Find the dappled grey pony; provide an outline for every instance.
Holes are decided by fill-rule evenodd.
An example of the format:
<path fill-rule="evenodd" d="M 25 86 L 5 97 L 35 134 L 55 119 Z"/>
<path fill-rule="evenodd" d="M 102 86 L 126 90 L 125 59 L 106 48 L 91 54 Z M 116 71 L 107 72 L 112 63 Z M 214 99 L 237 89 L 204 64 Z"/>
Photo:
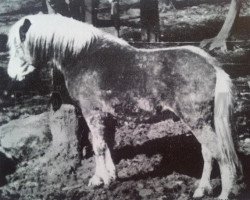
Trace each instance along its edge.
<path fill-rule="evenodd" d="M 8 68 L 8 75 L 18 80 L 23 80 L 25 76 L 34 70 L 47 66 L 54 66 L 63 73 L 68 91 L 72 98 L 78 101 L 91 132 L 96 165 L 95 174 L 89 181 L 89 185 L 108 184 L 116 178 L 116 170 L 108 147 L 104 137 L 105 126 L 104 121 L 105 116 L 110 115 L 116 116 L 121 111 L 119 105 L 130 104 L 131 110 L 141 109 L 150 114 L 155 114 L 159 108 L 163 111 L 169 109 L 178 115 L 190 128 L 202 146 L 202 153 L 204 161 L 204 167 L 201 179 L 198 187 L 194 193 L 194 197 L 200 197 L 211 190 L 210 179 L 213 158 L 218 161 L 221 174 L 222 186 L 221 199 L 226 199 L 236 186 L 241 174 L 241 165 L 234 148 L 234 143 L 232 135 L 232 128 L 231 117 L 233 105 L 232 98 L 232 83 L 228 75 L 222 70 L 219 62 L 199 48 L 191 46 L 176 47 L 150 50 L 134 48 L 124 41 L 101 31 L 90 25 L 58 15 L 36 15 L 24 17 L 14 24 L 10 31 L 9 38 L 10 58 Z"/>

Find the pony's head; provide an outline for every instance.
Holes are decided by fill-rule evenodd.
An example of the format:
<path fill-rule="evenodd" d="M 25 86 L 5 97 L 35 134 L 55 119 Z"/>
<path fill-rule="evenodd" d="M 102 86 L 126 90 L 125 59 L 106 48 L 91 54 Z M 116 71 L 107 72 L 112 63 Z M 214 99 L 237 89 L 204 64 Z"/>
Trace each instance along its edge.
<path fill-rule="evenodd" d="M 24 79 L 27 74 L 31 73 L 35 69 L 33 65 L 28 61 L 30 60 L 25 52 L 25 45 L 27 45 L 26 36 L 28 32 L 31 25 L 31 23 L 29 19 L 23 19 L 19 21 L 11 28 L 9 35 L 8 44 L 10 51 L 9 50 L 10 58 L 7 71 L 10 77 L 12 78 L 20 81 Z"/>

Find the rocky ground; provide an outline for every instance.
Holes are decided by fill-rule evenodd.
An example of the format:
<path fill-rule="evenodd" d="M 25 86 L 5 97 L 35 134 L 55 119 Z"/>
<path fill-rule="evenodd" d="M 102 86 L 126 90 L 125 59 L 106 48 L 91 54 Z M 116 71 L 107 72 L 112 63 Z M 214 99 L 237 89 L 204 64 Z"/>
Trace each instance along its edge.
<path fill-rule="evenodd" d="M 53 149 L 53 140 L 49 125 L 48 88 L 38 82 L 36 78 L 31 78 L 31 82 L 13 83 L 6 75 L 6 69 L 8 57 L 3 45 L 5 36 L 11 24 L 24 15 L 38 12 L 41 6 L 39 0 L 28 0 L 22 1 L 10 0 L 0 4 L 0 42 L 1 46 L 0 59 L 0 180 L 2 187 L 0 187 L 0 199 L 6 200 L 21 199 L 107 199 L 157 199 L 161 200 L 170 199 L 191 199 L 202 171 L 202 160 L 199 144 L 184 124 L 175 119 L 168 117 L 168 113 L 157 118 L 153 116 L 148 121 L 148 116 L 141 112 L 141 119 L 132 118 L 121 123 L 116 127 L 115 144 L 113 155 L 118 171 L 118 180 L 107 187 L 92 188 L 87 186 L 89 178 L 93 175 L 94 165 L 93 157 L 87 158 L 81 161 L 81 166 L 76 165 L 77 155 L 73 153 L 76 147 L 72 146 L 72 153 L 65 149 Z M 249 115 L 250 97 L 250 69 L 249 50 L 250 45 L 248 41 L 250 37 L 250 10 L 247 6 L 242 13 L 235 32 L 233 40 L 235 40 L 232 50 L 226 53 L 212 52 L 224 64 L 224 68 L 232 77 L 237 89 L 235 96 L 236 104 L 235 114 L 238 133 L 241 143 L 239 151 L 243 163 L 246 180 L 248 187 L 237 199 L 250 199 L 250 193 L 249 187 L 250 177 L 249 171 L 250 161 L 249 157 L 243 154 L 249 153 L 250 133 L 250 119 Z M 160 0 L 162 40 L 171 42 L 182 41 L 191 41 L 195 44 L 202 39 L 213 36 L 219 31 L 219 25 L 223 23 L 228 6 L 224 1 L 220 4 L 200 4 L 180 8 L 176 5 L 163 4 Z M 220 193 L 220 183 L 218 169 L 216 163 L 211 182 L 215 192 L 203 199 L 213 199 Z M 139 29 L 124 27 L 122 31 L 124 38 L 137 41 Z M 145 47 L 149 48 L 162 47 L 169 45 L 176 45 L 176 43 L 147 44 L 133 43 L 136 47 Z M 138 9 L 128 11 L 123 15 L 138 14 Z"/>

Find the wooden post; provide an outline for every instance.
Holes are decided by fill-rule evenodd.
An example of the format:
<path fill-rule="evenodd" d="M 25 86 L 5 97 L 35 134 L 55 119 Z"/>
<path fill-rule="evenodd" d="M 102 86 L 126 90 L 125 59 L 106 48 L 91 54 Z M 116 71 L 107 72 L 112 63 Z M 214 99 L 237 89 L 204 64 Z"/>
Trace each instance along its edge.
<path fill-rule="evenodd" d="M 141 29 L 142 41 L 155 42 L 159 41 L 159 17 L 158 4 L 158 0 L 140 0 L 140 7 L 141 25 Z"/>

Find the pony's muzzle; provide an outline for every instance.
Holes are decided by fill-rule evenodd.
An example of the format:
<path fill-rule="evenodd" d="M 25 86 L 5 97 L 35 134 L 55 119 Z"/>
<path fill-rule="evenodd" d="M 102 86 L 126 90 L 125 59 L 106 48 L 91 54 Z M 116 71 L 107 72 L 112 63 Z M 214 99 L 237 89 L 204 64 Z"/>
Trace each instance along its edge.
<path fill-rule="evenodd" d="M 7 72 L 8 74 L 12 79 L 20 81 L 24 79 L 26 75 L 34 71 L 35 69 L 35 67 L 26 63 L 19 59 L 10 59 L 8 66 Z"/>

